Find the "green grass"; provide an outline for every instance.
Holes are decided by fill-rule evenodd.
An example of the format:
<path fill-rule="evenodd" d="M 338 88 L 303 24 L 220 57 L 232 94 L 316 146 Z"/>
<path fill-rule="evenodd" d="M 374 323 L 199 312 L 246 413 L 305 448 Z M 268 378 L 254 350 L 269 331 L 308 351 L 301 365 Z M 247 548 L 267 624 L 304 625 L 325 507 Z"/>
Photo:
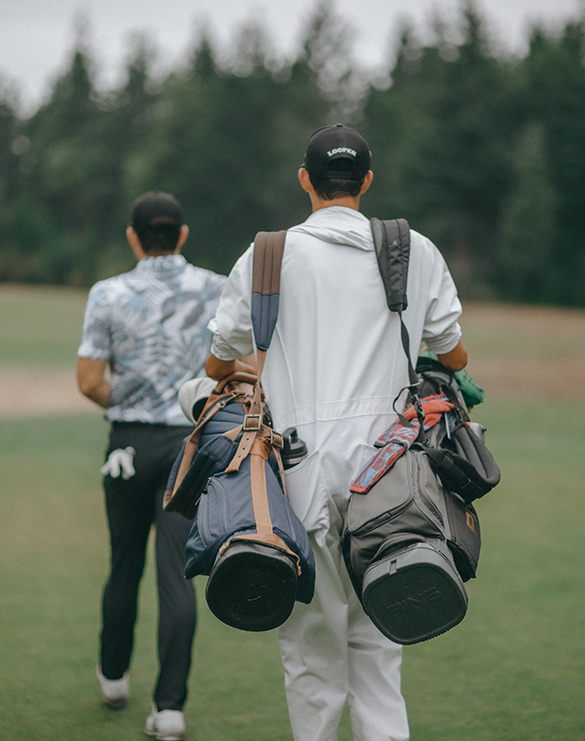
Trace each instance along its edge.
<path fill-rule="evenodd" d="M 582 602 L 585 589 L 582 504 L 585 473 L 582 445 L 585 435 L 585 403 L 505 402 L 494 400 L 474 416 L 488 427 L 488 443 L 502 470 L 502 483 L 476 506 L 482 528 L 483 546 L 477 580 L 467 584 L 470 602 L 467 618 L 452 631 L 427 643 L 404 649 L 404 688 L 409 710 L 413 739 L 499 741 L 576 740 L 585 738 L 585 709 L 582 698 L 585 687 L 585 613 Z"/>
<path fill-rule="evenodd" d="M 476 504 L 482 526 L 483 548 L 477 580 L 468 584 L 470 607 L 464 622 L 445 635 L 427 643 L 405 648 L 403 679 L 414 741 L 570 740 L 584 739 L 585 637 L 582 506 L 584 467 L 580 445 L 585 436 L 585 405 L 494 401 L 475 416 L 488 427 L 489 443 L 504 472 L 501 486 Z M 100 592 L 107 568 L 107 536 L 98 471 L 105 443 L 106 425 L 100 418 L 79 416 L 48 419 L 0 421 L 0 469 L 3 477 L 0 541 L 2 576 L 0 623 L 0 694 L 4 711 L 0 716 L 0 738 L 14 741 L 138 739 L 148 710 L 155 669 L 154 639 L 156 618 L 152 568 L 145 574 L 135 657 L 132 670 L 133 699 L 126 711 L 112 712 L 99 705 L 93 673 L 97 649 Z M 274 741 L 290 739 L 280 663 L 273 633 L 247 634 L 226 627 L 210 615 L 202 596 L 203 581 L 198 584 L 200 616 L 186 716 L 193 741 Z M 351 740 L 346 720 L 339 741 Z"/>
<path fill-rule="evenodd" d="M 466 619 L 446 635 L 404 650 L 403 684 L 414 741 L 582 741 L 585 737 L 585 647 L 583 499 L 585 464 L 581 448 L 585 439 L 585 403 L 509 400 L 490 396 L 473 416 L 488 427 L 488 443 L 502 469 L 502 484 L 477 504 L 484 542 L 477 579 L 467 584 L 470 601 Z M 0 738 L 4 741 L 98 741 L 142 739 L 155 675 L 156 605 L 151 555 L 144 579 L 132 674 L 132 700 L 124 711 L 112 712 L 100 705 L 94 673 L 98 642 L 100 594 L 108 565 L 107 533 L 99 474 L 108 426 L 99 416 L 90 414 L 36 419 L 0 419 L 1 516 L 0 521 Z M 282 674 L 274 633 L 249 634 L 226 627 L 209 614 L 203 595 L 204 581 L 198 577 L 199 615 L 189 699 L 185 709 L 190 741 L 291 741 Z M 85 292 L 30 289 L 4 291 L 0 286 L 1 342 L 4 366 L 73 367 L 85 301 Z M 471 345 L 481 346 L 490 327 L 465 329 Z M 501 333 L 499 349 L 525 354 L 509 336 Z M 343 719 L 338 741 L 352 741 L 347 717 Z"/>
<path fill-rule="evenodd" d="M 45 741 L 68 738 L 83 741 L 142 738 L 142 728 L 148 711 L 156 667 L 155 645 L 156 605 L 151 558 L 144 578 L 136 647 L 132 669 L 132 701 L 125 711 L 112 712 L 100 705 L 94 673 L 97 651 L 100 594 L 107 569 L 107 535 L 99 472 L 108 427 L 100 418 L 77 416 L 28 420 L 0 420 L 0 469 L 3 473 L 0 549 L 2 568 L 0 623 L 0 694 L 3 711 L 0 715 L 0 738 L 10 741 Z M 235 739 L 239 741 L 290 740 L 281 666 L 274 634 L 246 634 L 226 627 L 210 615 L 204 600 L 201 581 L 198 585 L 200 615 L 186 718 L 193 739 Z"/>
<path fill-rule="evenodd" d="M 533 306 L 527 307 L 513 305 L 490 305 L 467 303 L 464 308 L 461 320 L 464 342 L 469 352 L 470 362 L 484 358 L 511 358 L 537 363 L 542 359 L 552 359 L 583 358 L 585 338 L 585 312 L 581 310 Z"/>
<path fill-rule="evenodd" d="M 24 366 L 38 368 L 55 369 L 69 367 L 74 363 L 80 339 L 87 292 L 87 290 L 23 286 L 19 287 L 0 285 L 0 367 L 13 367 Z"/>

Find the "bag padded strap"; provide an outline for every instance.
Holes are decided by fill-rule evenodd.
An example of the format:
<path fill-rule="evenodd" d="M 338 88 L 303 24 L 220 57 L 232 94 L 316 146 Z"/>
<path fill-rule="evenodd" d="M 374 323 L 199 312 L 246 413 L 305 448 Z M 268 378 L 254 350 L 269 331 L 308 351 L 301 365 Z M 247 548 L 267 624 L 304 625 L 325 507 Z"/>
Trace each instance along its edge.
<path fill-rule="evenodd" d="M 280 274 L 285 241 L 286 231 L 276 232 L 258 232 L 254 240 L 251 309 L 252 326 L 256 347 L 257 378 L 249 412 L 245 418 L 242 437 L 237 452 L 226 471 L 231 472 L 239 470 L 241 463 L 250 453 L 257 437 L 263 426 L 263 405 L 260 381 L 265 358 L 278 318 L 280 290 Z"/>
<path fill-rule="evenodd" d="M 408 222 L 404 219 L 387 220 L 383 221 L 373 217 L 370 221 L 379 268 L 385 288 L 388 307 L 391 311 L 398 314 L 401 326 L 401 339 L 404 351 L 407 358 L 410 385 L 414 386 L 420 382 L 413 365 L 410 350 L 410 339 L 408 330 L 403 320 L 402 313 L 408 306 L 407 291 L 408 270 L 410 254 L 410 230 Z"/>
<path fill-rule="evenodd" d="M 371 224 L 380 272 L 385 286 L 388 307 L 391 311 L 400 313 L 408 307 L 407 293 L 407 283 L 410 252 L 410 229 L 408 223 L 405 219 L 386 220 L 382 221 L 376 218 L 371 218 Z"/>
<path fill-rule="evenodd" d="M 252 325 L 256 345 L 258 349 L 265 352 L 269 346 L 278 316 L 280 291 L 280 274 L 286 231 L 282 230 L 277 232 L 259 232 L 256 236 L 254 242 L 252 293 L 251 303 Z"/>

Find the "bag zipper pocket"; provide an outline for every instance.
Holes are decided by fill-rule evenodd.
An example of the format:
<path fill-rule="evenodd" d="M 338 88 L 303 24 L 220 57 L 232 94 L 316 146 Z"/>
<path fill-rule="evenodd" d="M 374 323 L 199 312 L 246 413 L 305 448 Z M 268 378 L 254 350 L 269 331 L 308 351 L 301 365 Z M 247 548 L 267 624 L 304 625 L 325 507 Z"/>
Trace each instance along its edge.
<path fill-rule="evenodd" d="M 398 516 L 408 509 L 412 503 L 412 498 L 410 498 L 399 506 L 391 510 L 388 510 L 368 521 L 355 530 L 347 529 L 348 533 L 353 536 L 360 536 L 366 534 Z M 360 494 L 359 494 L 353 496 L 363 496 L 365 495 Z"/>

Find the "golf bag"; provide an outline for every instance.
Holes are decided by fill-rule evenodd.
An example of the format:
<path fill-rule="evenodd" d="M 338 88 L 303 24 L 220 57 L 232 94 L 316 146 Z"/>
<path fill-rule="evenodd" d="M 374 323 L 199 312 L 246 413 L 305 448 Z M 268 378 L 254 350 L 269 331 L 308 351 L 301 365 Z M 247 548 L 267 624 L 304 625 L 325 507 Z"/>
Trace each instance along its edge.
<path fill-rule="evenodd" d="M 191 578 L 199 574 L 209 575 L 205 597 L 211 610 L 225 624 L 244 630 L 259 631 L 276 628 L 288 618 L 296 600 L 309 603 L 314 593 L 315 564 L 307 533 L 289 503 L 285 493 L 284 468 L 302 459 L 302 444 L 293 428 L 281 434 L 274 431 L 269 411 L 264 402 L 260 379 L 264 358 L 276 321 L 278 305 L 278 284 L 271 280 L 274 270 L 278 279 L 284 239 L 283 233 L 261 233 L 256 237 L 254 255 L 255 275 L 252 314 L 257 350 L 258 378 L 236 374 L 223 380 L 209 396 L 192 434 L 175 462 L 165 497 L 165 509 L 178 511 L 194 519 L 186 546 L 187 558 L 185 577 Z"/>
<path fill-rule="evenodd" d="M 410 387 L 409 402 L 399 418 L 374 444 L 381 449 L 364 467 L 352 484 L 347 526 L 343 539 L 344 559 L 355 590 L 366 612 L 382 633 L 397 643 L 408 644 L 420 642 L 445 632 L 460 622 L 466 614 L 468 599 L 463 582 L 475 577 L 481 544 L 479 520 L 471 502 L 491 490 L 500 480 L 500 471 L 483 441 L 484 429 L 470 421 L 456 375 L 431 358 L 420 358 L 416 371 L 412 366 L 408 349 L 408 335 L 400 314 L 406 303 L 406 277 L 408 253 L 392 262 L 393 292 L 387 289 L 388 305 L 400 315 L 403 343 L 409 364 Z M 379 222 L 373 228 L 377 247 L 385 239 L 383 249 L 403 249 L 408 239 L 408 225 L 402 221 L 399 225 Z M 387 237 L 387 229 L 395 229 L 394 236 Z M 389 265 L 387 255 L 378 258 Z M 395 268 L 402 264 L 402 274 Z"/>

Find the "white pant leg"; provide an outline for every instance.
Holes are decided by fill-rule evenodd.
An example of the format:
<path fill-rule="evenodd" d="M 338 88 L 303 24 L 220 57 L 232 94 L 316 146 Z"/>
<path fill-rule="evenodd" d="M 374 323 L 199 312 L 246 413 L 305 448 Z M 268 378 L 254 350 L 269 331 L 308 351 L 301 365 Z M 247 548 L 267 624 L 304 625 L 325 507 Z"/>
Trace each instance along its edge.
<path fill-rule="evenodd" d="M 365 614 L 352 588 L 341 554 L 337 522 L 328 531 L 322 530 L 310 535 L 317 568 L 316 593 L 310 605 L 296 604 L 291 617 L 278 631 L 279 646 L 285 671 L 285 684 L 291 724 L 295 741 L 337 741 L 337 728 L 345 703 L 349 705 L 354 738 L 358 741 L 405 741 L 409 736 L 405 705 L 400 690 L 401 647 L 391 642 L 381 634 Z"/>
<path fill-rule="evenodd" d="M 326 544 L 327 532 L 322 530 L 310 536 L 316 563 L 316 585 L 315 596 L 309 606 L 297 602 L 289 619 L 276 631 L 285 673 L 285 687 L 292 730 L 295 741 L 337 741 L 337 729 L 347 697 L 348 687 L 347 634 L 348 604 L 336 564 Z"/>
<path fill-rule="evenodd" d="M 409 729 L 405 702 L 401 692 L 401 677 L 402 647 L 388 640 L 376 627 L 364 612 L 356 596 L 350 607 L 348 646 L 349 645 L 348 663 L 349 685 L 348 705 L 350 710 L 351 722 L 355 741 L 407 741 L 409 737 Z"/>

